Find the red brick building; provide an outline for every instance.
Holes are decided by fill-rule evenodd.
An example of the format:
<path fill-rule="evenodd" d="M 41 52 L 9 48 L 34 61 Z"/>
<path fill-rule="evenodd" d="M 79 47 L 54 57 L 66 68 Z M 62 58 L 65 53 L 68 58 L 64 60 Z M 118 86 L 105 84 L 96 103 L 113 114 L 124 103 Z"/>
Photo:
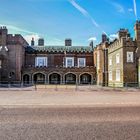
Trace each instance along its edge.
<path fill-rule="evenodd" d="M 35 83 L 58 84 L 95 84 L 96 82 L 96 70 L 94 66 L 93 53 L 93 47 L 89 46 L 72 46 L 72 40 L 68 39 L 65 40 L 65 46 L 44 46 L 44 41 L 43 39 L 39 39 L 38 44 L 36 47 L 33 40 L 31 42 L 31 46 L 28 45 L 28 44 L 21 35 L 12 35 L 8 34 L 6 27 L 2 27 L 0 30 L 0 81 L 6 82 L 8 81 L 12 82 L 17 81 L 29 84 L 30 83 Z"/>

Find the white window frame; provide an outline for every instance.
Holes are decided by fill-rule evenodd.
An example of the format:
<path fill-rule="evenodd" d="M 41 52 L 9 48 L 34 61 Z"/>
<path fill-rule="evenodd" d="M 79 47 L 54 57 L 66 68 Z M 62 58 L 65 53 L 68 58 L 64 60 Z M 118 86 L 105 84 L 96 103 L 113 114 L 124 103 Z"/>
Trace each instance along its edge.
<path fill-rule="evenodd" d="M 78 67 L 86 67 L 86 58 L 78 58 Z M 83 61 L 84 65 L 80 65 L 80 61 Z"/>
<path fill-rule="evenodd" d="M 134 53 L 132 52 L 127 52 L 127 63 L 133 63 L 134 61 Z M 130 54 L 131 58 L 129 60 L 129 56 Z"/>
<path fill-rule="evenodd" d="M 120 82 L 121 78 L 121 74 L 120 70 L 116 70 L 116 81 L 119 82 Z"/>
<path fill-rule="evenodd" d="M 109 60 L 109 66 L 112 66 L 112 57 L 110 57 Z"/>
<path fill-rule="evenodd" d="M 112 79 L 112 71 L 109 71 L 109 81 L 112 81 L 113 77 Z"/>
<path fill-rule="evenodd" d="M 66 67 L 74 67 L 74 57 L 66 57 L 66 58 L 65 61 L 66 59 L 65 65 L 66 63 Z M 68 66 L 68 60 L 72 60 L 72 66 Z"/>
<path fill-rule="evenodd" d="M 38 67 L 47 67 L 48 65 L 48 57 L 36 57 L 35 60 L 35 66 Z M 44 65 L 40 65 L 39 63 L 39 59 L 43 59 L 44 63 L 45 61 Z"/>
<path fill-rule="evenodd" d="M 119 64 L 120 62 L 120 54 L 118 54 L 120 53 L 116 54 L 116 64 Z"/>

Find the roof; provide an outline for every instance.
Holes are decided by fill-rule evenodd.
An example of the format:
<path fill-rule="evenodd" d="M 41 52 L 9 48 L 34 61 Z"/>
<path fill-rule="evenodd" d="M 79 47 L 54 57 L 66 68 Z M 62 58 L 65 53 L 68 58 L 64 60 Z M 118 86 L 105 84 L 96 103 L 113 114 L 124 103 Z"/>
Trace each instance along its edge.
<path fill-rule="evenodd" d="M 57 52 L 93 52 L 93 48 L 89 46 L 28 46 L 26 49 L 27 52 L 54 52 L 52 53 Z"/>

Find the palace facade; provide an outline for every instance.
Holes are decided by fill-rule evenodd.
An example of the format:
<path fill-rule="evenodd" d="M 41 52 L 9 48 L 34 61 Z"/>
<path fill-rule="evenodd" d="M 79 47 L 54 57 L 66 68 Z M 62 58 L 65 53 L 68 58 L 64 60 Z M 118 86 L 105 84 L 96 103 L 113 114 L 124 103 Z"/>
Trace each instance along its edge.
<path fill-rule="evenodd" d="M 93 42 L 88 46 L 72 46 L 72 39 L 65 39 L 65 46 L 44 46 L 44 39 L 40 38 L 38 41 L 38 45 L 35 45 L 34 39 L 31 40 L 31 45 L 28 44 L 24 38 L 20 35 L 16 34 L 17 35 L 8 34 L 8 31 L 6 27 L 1 27 L 0 30 L 0 82 L 4 83 L 7 82 L 20 82 L 26 84 L 32 84 L 36 83 L 41 84 L 95 84 L 105 86 L 113 86 L 117 87 L 130 86 L 139 85 L 140 81 L 140 23 L 138 20 L 134 26 L 135 32 L 135 38 L 131 38 L 129 31 L 126 29 L 120 29 L 118 33 L 118 37 L 113 41 L 109 41 L 108 37 L 104 33 L 102 36 L 102 40 L 100 44 L 93 48 Z"/>

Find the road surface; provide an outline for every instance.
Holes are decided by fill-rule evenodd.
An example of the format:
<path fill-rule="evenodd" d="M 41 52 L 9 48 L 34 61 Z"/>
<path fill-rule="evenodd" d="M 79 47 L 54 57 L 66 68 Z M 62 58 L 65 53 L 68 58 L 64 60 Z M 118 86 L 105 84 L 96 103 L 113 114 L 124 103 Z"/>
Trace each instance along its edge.
<path fill-rule="evenodd" d="M 11 108 L 11 107 L 7 108 L 1 106 L 0 111 L 0 140 L 140 140 L 140 106 L 130 107 L 132 106 L 123 107 L 84 107 L 68 106 L 70 107 L 46 106 L 41 108 L 31 107 L 31 106 L 26 108 L 21 106 L 17 108 L 15 107 Z"/>

